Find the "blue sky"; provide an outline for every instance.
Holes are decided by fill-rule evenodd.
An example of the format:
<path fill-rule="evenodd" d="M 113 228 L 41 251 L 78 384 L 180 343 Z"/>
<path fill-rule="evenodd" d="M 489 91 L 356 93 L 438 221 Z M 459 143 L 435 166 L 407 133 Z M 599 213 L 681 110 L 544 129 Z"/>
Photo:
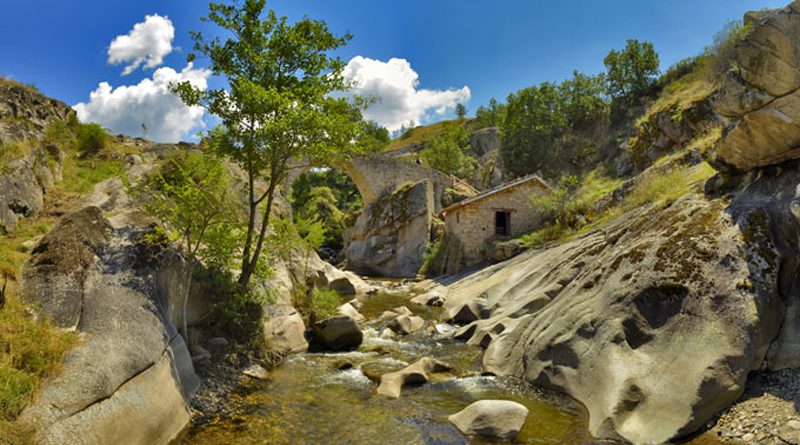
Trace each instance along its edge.
<path fill-rule="evenodd" d="M 510 92 L 541 81 L 564 79 L 575 69 L 589 73 L 601 72 L 603 56 L 612 48 L 621 48 L 629 37 L 653 41 L 665 67 L 682 58 L 699 53 L 726 22 L 739 18 L 748 10 L 784 6 L 788 1 L 766 0 L 565 0 L 553 1 L 465 0 L 389 1 L 367 0 L 274 0 L 267 5 L 293 20 L 305 15 L 326 21 L 335 33 L 351 32 L 355 38 L 338 54 L 346 61 L 362 56 L 352 68 L 354 74 L 393 79 L 392 70 L 398 71 L 397 83 L 410 82 L 409 76 L 418 76 L 417 90 L 427 90 L 423 95 L 398 88 L 396 97 L 386 99 L 386 107 L 407 107 L 380 114 L 392 125 L 416 115 L 424 123 L 451 116 L 453 101 L 466 100 L 470 113 L 493 97 L 503 99 Z M 170 67 L 181 77 L 187 51 L 192 47 L 187 31 L 208 28 L 198 19 L 206 13 L 207 1 L 2 0 L 3 14 L 0 18 L 0 74 L 34 84 L 47 94 L 73 105 L 88 101 L 101 82 L 108 82 L 111 92 L 120 86 L 134 85 L 151 78 L 158 67 Z M 129 33 L 133 26 L 153 14 L 168 18 L 174 30 L 174 39 L 160 66 L 134 69 L 129 75 L 122 76 L 126 63 L 110 65 L 108 49 L 115 37 Z M 84 113 L 88 116 L 117 112 L 99 105 Z M 384 64 L 393 58 L 404 59 L 406 63 Z M 110 125 L 125 126 L 122 115 Z M 141 120 L 155 119 L 159 116 L 143 113 Z M 203 68 L 200 60 L 193 69 Z M 382 92 L 380 84 L 373 91 Z"/>

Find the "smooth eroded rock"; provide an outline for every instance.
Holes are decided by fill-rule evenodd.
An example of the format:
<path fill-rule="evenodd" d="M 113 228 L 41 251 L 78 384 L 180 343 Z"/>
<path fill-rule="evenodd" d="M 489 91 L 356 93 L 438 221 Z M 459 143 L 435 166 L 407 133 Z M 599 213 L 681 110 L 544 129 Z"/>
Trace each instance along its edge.
<path fill-rule="evenodd" d="M 461 411 L 448 417 L 449 421 L 463 433 L 469 435 L 477 435 L 512 440 L 516 437 L 523 426 L 529 411 L 525 406 L 517 402 L 502 400 L 481 400 L 471 404 Z"/>
<path fill-rule="evenodd" d="M 351 318 L 347 316 L 335 316 L 316 323 L 311 327 L 310 334 L 310 349 L 314 351 L 331 351 L 335 352 L 356 350 L 359 347 L 363 339 L 363 334 L 355 321 Z"/>

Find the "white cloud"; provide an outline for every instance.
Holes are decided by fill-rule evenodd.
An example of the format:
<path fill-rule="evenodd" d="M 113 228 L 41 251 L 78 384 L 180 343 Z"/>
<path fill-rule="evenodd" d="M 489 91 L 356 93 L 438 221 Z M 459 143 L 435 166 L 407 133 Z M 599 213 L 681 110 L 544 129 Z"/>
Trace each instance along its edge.
<path fill-rule="evenodd" d="M 145 16 L 144 22 L 138 23 L 125 35 L 119 35 L 110 44 L 108 50 L 108 62 L 112 64 L 128 63 L 124 70 L 123 75 L 129 74 L 144 64 L 145 68 L 154 68 L 162 64 L 164 57 L 172 51 L 172 43 L 175 33 L 173 25 L 169 18 L 155 14 Z"/>
<path fill-rule="evenodd" d="M 343 72 L 344 77 L 354 81 L 355 85 L 350 93 L 364 97 L 373 97 L 376 101 L 364 113 L 365 117 L 377 122 L 393 132 L 412 122 L 419 124 L 426 118 L 430 118 L 432 113 L 441 115 L 458 103 L 463 103 L 469 100 L 471 93 L 467 86 L 457 89 L 437 90 L 419 89 L 419 76 L 405 59 L 392 58 L 387 62 L 357 56 L 350 60 Z"/>
<path fill-rule="evenodd" d="M 96 122 L 116 133 L 131 135 L 139 135 L 143 134 L 142 123 L 147 127 L 147 138 L 161 142 L 176 142 L 186 137 L 192 129 L 203 127 L 204 110 L 200 107 L 188 107 L 175 95 L 168 90 L 171 82 L 190 81 L 196 88 L 206 89 L 210 71 L 205 69 L 195 69 L 190 62 L 182 71 L 178 72 L 171 68 L 163 67 L 156 70 L 151 78 L 146 78 L 136 85 L 113 87 L 107 82 L 101 82 L 91 94 L 88 103 L 80 103 L 74 106 L 80 120 L 84 122 Z"/>

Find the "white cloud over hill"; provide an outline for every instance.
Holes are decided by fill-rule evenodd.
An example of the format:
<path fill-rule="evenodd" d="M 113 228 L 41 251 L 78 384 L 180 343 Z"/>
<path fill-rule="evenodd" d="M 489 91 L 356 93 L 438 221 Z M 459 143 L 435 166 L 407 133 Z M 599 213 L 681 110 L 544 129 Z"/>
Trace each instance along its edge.
<path fill-rule="evenodd" d="M 357 56 L 349 61 L 343 73 L 346 78 L 355 82 L 355 86 L 351 93 L 363 97 L 374 98 L 375 102 L 364 112 L 365 117 L 377 122 L 393 132 L 413 121 L 418 124 L 432 114 L 441 115 L 459 103 L 467 102 L 472 94 L 467 86 L 457 89 L 437 90 L 419 89 L 419 76 L 406 59 L 392 58 L 388 62 Z"/>
<path fill-rule="evenodd" d="M 110 129 L 112 133 L 120 133 L 128 135 L 143 135 L 142 123 L 147 127 L 146 138 L 162 142 L 176 142 L 186 137 L 192 129 L 203 126 L 204 109 L 197 107 L 189 107 L 182 103 L 180 99 L 169 91 L 170 82 L 190 81 L 195 87 L 206 89 L 210 71 L 205 69 L 195 69 L 190 62 L 182 71 L 178 72 L 168 67 L 163 67 L 156 70 L 151 78 L 145 78 L 135 85 L 113 87 L 107 82 L 101 82 L 91 94 L 88 103 L 80 103 L 74 106 L 80 120 L 84 122 L 96 122 Z"/>

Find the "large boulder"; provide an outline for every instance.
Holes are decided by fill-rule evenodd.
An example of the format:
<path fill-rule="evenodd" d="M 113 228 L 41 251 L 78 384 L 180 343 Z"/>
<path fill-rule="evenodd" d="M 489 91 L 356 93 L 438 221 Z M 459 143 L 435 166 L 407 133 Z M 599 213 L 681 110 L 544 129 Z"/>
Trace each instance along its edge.
<path fill-rule="evenodd" d="M 433 187 L 428 179 L 413 183 L 404 184 L 391 193 L 384 194 L 375 202 L 367 206 L 358 218 L 355 225 L 345 233 L 347 268 L 360 274 L 387 277 L 415 277 L 421 267 L 430 236 L 435 208 Z"/>
<path fill-rule="evenodd" d="M 596 231 L 554 248 L 528 252 L 451 284 L 445 308 L 449 317 L 470 323 L 455 335 L 487 348 L 483 360 L 486 371 L 499 375 L 510 375 L 570 394 L 587 408 L 590 432 L 597 438 L 628 441 L 638 444 L 661 443 L 695 431 L 741 395 L 749 371 L 797 365 L 800 361 L 795 275 L 800 266 L 796 245 L 800 227 L 792 209 L 800 207 L 795 188 L 800 181 L 796 164 L 764 173 L 731 201 L 688 195 L 666 207 L 639 208 Z"/>
<path fill-rule="evenodd" d="M 469 435 L 476 435 L 510 440 L 514 440 L 523 427 L 529 411 L 524 405 L 516 402 L 504 400 L 481 400 L 471 404 L 461 411 L 448 417 L 449 421 L 463 433 Z"/>
<path fill-rule="evenodd" d="M 474 157 L 479 158 L 490 152 L 497 152 L 501 146 L 500 127 L 489 127 L 477 130 L 471 134 L 469 140 L 470 152 Z"/>
<path fill-rule="evenodd" d="M 343 315 L 328 318 L 316 323 L 311 327 L 310 334 L 310 349 L 314 351 L 330 351 L 334 352 L 349 351 L 357 349 L 363 341 L 363 334 L 355 321 L 348 316 Z"/>
<path fill-rule="evenodd" d="M 307 351 L 309 345 L 305 337 L 306 328 L 302 316 L 291 306 L 276 305 L 266 306 L 263 321 L 263 329 L 265 346 L 268 350 L 282 355 Z"/>
<path fill-rule="evenodd" d="M 430 378 L 430 374 L 449 371 L 453 368 L 448 364 L 428 357 L 423 358 L 403 369 L 393 372 L 388 373 L 381 375 L 380 384 L 377 390 L 377 394 L 392 398 L 399 398 L 401 394 L 403 386 L 410 385 L 420 385 L 428 382 Z"/>
<path fill-rule="evenodd" d="M 155 277 L 163 265 L 143 239 L 147 228 L 131 224 L 124 218 L 107 219 L 99 207 L 89 206 L 65 217 L 34 249 L 24 271 L 23 296 L 58 326 L 80 331 L 82 342 L 66 355 L 62 372 L 43 386 L 37 399 L 23 412 L 20 422 L 35 428 L 37 444 L 102 444 L 113 442 L 140 444 L 167 444 L 174 440 L 188 424 L 190 419 L 188 401 L 199 385 L 188 350 L 167 310 L 165 298 L 179 298 L 159 289 Z"/>
<path fill-rule="evenodd" d="M 714 103 L 716 110 L 730 121 L 716 152 L 716 166 L 735 171 L 745 171 L 793 159 L 800 158 L 800 83 L 800 4 L 796 1 L 785 8 L 761 13 L 749 13 L 745 18 L 750 28 L 748 35 L 735 49 L 734 68 L 727 75 Z"/>

